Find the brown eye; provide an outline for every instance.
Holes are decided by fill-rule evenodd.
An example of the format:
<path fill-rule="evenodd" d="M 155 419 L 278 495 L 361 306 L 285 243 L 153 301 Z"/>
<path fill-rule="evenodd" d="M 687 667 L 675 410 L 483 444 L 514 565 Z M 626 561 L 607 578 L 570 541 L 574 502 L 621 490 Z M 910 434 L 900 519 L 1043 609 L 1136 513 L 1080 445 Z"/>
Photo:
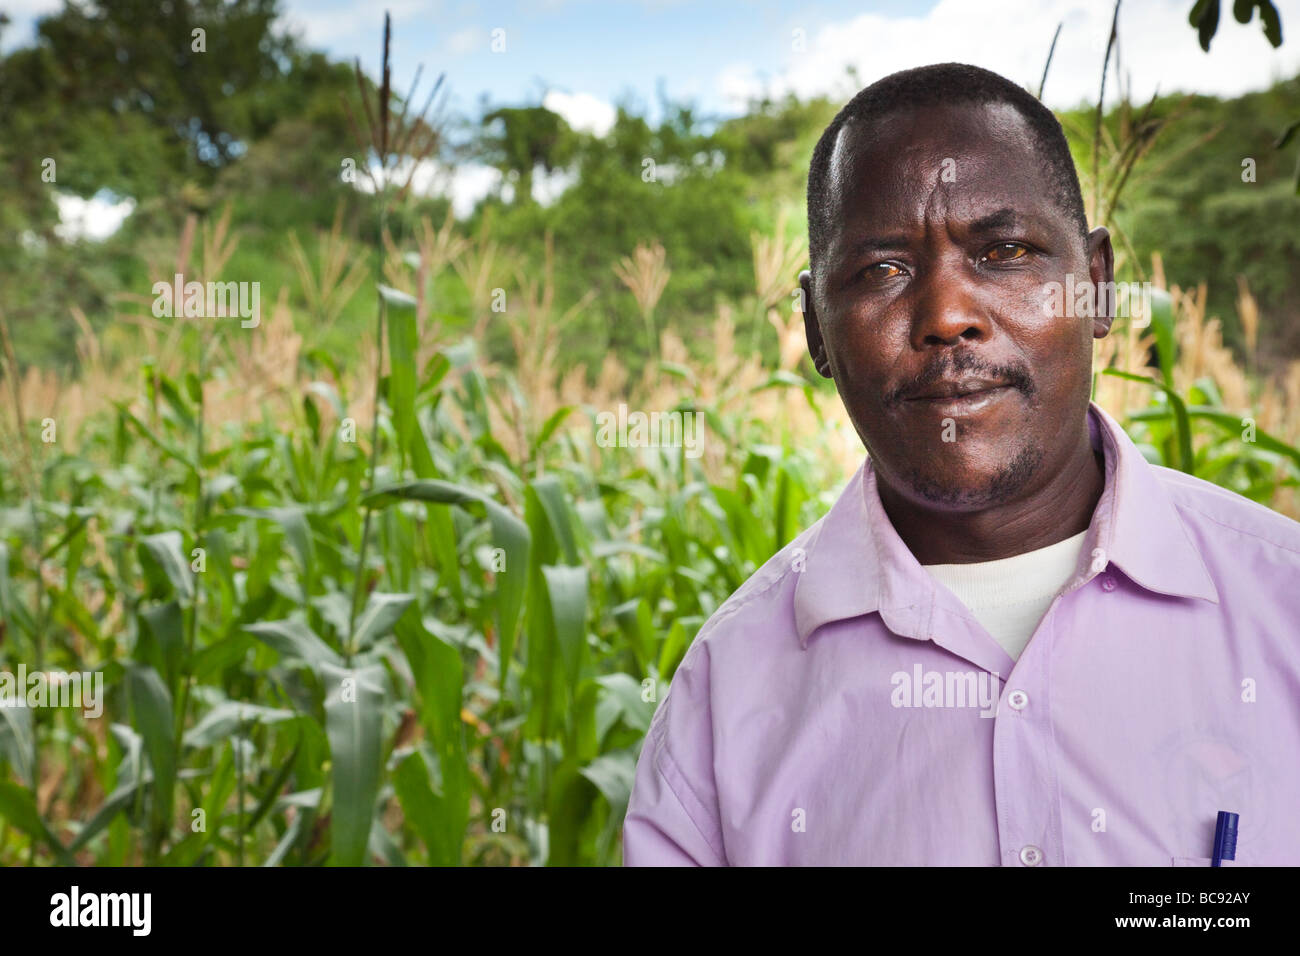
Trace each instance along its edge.
<path fill-rule="evenodd" d="M 901 274 L 901 269 L 894 264 L 889 262 L 880 262 L 867 267 L 863 270 L 863 275 L 870 278 L 878 280 L 891 278 Z"/>
<path fill-rule="evenodd" d="M 996 245 L 986 253 L 985 258 L 994 261 L 1010 261 L 1021 257 L 1027 253 L 1026 247 L 1019 243 L 1008 242 Z"/>

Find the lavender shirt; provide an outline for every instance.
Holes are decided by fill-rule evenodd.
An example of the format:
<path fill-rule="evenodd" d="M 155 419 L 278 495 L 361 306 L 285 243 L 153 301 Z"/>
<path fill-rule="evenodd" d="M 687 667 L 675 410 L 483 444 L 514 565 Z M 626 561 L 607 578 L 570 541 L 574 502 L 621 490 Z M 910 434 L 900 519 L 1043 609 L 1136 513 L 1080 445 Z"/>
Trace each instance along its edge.
<path fill-rule="evenodd" d="M 1105 454 L 1105 483 L 1075 575 L 1055 600 L 1015 664 L 955 596 L 926 573 L 896 533 L 881 505 L 868 458 L 828 513 L 762 566 L 705 622 L 654 716 L 641 752 L 623 833 L 625 865 L 1209 865 L 1217 810 L 1240 813 L 1236 865 L 1300 865 L 1300 524 L 1203 480 L 1148 463 L 1116 422 L 1093 402 L 1088 415 L 1093 446 Z"/>

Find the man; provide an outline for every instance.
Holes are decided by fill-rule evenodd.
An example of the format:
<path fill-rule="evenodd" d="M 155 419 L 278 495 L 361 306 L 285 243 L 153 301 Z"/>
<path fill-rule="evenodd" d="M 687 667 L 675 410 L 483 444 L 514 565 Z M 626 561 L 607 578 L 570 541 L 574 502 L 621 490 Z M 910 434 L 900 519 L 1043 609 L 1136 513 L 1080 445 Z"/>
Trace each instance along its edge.
<path fill-rule="evenodd" d="M 1235 865 L 1300 864 L 1300 524 L 1203 480 L 1149 464 L 1113 419 L 1090 400 L 1092 343 L 1111 328 L 1112 247 L 1105 228 L 1087 229 L 1077 178 L 1060 125 L 1036 99 L 1000 76 L 972 67 L 947 63 L 892 75 L 861 91 L 829 125 L 812 158 L 808 189 L 811 272 L 801 274 L 808 345 L 819 373 L 832 378 L 869 455 L 829 513 L 759 569 L 706 623 L 676 672 L 644 743 L 623 831 L 627 865 L 1209 865 L 1218 811 L 1240 815 Z M 1049 293 L 1070 284 L 1097 292 L 1064 304 Z"/>

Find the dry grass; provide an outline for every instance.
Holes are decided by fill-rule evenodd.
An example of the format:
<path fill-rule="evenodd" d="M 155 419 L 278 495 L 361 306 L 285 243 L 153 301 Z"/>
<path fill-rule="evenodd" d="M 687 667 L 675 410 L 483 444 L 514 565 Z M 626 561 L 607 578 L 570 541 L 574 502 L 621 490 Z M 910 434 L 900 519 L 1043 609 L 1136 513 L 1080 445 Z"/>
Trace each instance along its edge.
<path fill-rule="evenodd" d="M 1209 377 L 1218 389 L 1226 411 L 1255 419 L 1256 427 L 1294 446 L 1300 445 L 1300 359 L 1290 362 L 1283 374 L 1262 378 L 1254 377 L 1237 362 L 1231 350 L 1223 343 L 1221 318 L 1206 315 L 1207 288 L 1204 283 L 1190 290 L 1167 284 L 1159 255 L 1153 257 L 1152 282 L 1156 288 L 1167 290 L 1171 295 L 1178 352 L 1173 371 L 1174 386 L 1184 396 L 1196 382 Z M 1146 363 L 1147 354 L 1154 341 L 1154 334 L 1142 334 L 1131 321 L 1119 319 L 1108 336 L 1095 343 L 1094 370 L 1110 367 L 1136 374 L 1153 375 Z M 1096 401 L 1119 418 L 1147 404 L 1152 390 L 1111 376 L 1097 376 Z M 1243 276 L 1238 278 L 1237 309 L 1251 355 L 1255 351 L 1260 321 L 1259 308 Z M 1293 488 L 1279 488 L 1269 506 L 1290 517 L 1300 519 L 1300 503 Z M 1209 440 L 1204 433 L 1194 432 L 1195 448 Z M 1285 477 L 1285 466 L 1279 466 L 1278 478 Z"/>
<path fill-rule="evenodd" d="M 342 204 L 337 208 L 331 231 L 318 234 L 318 265 L 314 270 L 294 231 L 289 233 L 291 258 L 310 312 L 322 332 L 330 327 L 368 277 L 364 253 L 357 245 L 342 235 Z"/>
<path fill-rule="evenodd" d="M 757 350 L 737 348 L 734 309 L 723 304 L 714 319 L 708 360 L 693 360 L 680 337 L 665 329 L 656 336 L 660 362 L 648 362 L 636 381 L 614 355 L 607 355 L 592 385 L 585 369 L 562 361 L 559 331 L 590 302 L 591 294 L 564 310 L 555 305 L 554 242 L 547 236 L 543 269 L 533 274 L 516 268 L 506 313 L 490 311 L 499 247 L 486 230 L 473 237 L 457 236 L 451 216 L 437 229 L 426 219 L 415 236 L 416 251 L 405 252 L 389 239 L 385 277 L 421 302 L 421 365 L 445 342 L 442 327 L 428 323 L 427 289 L 450 263 L 466 283 L 475 312 L 474 335 L 484 345 L 489 321 L 506 322 L 516 357 L 511 370 L 479 360 L 479 368 L 494 382 L 512 376 L 517 386 L 492 389 L 492 432 L 516 461 L 525 461 L 540 427 L 560 408 L 672 410 L 686 397 L 740 425 L 744 434 L 706 437 L 701 465 L 711 478 L 721 478 L 732 442 L 812 444 L 825 464 L 825 479 L 833 485 L 859 465 L 864 451 L 836 397 L 815 391 L 811 404 L 799 388 L 762 388 L 776 369 L 765 367 Z M 292 403 L 308 383 L 299 359 L 305 345 L 287 288 L 280 288 L 271 316 L 255 328 L 232 331 L 219 326 L 211 338 L 214 372 L 205 386 L 206 420 L 213 426 L 295 413 Z M 1206 315 L 1206 289 L 1168 288 L 1158 256 L 1152 262 L 1152 283 L 1171 292 L 1179 350 L 1173 381 L 1181 394 L 1205 376 L 1215 381 L 1227 410 L 1254 417 L 1258 427 L 1293 445 L 1300 444 L 1300 361 L 1293 361 L 1282 375 L 1258 380 L 1237 362 L 1223 342 L 1220 318 Z M 137 399 L 135 356 L 107 356 L 85 315 L 76 314 L 80 371 L 71 381 L 49 370 L 25 368 L 9 403 L 28 423 L 52 416 L 59 422 L 59 441 L 74 449 L 81 425 L 115 399 Z M 779 344 L 778 370 L 795 371 L 805 354 L 802 313 L 781 314 L 804 251 L 801 238 L 786 238 L 784 218 L 773 237 L 754 237 L 755 296 Z M 308 300 L 306 314 L 333 313 L 355 292 L 353 273 L 364 258 L 341 233 L 337 218 L 333 230 L 320 236 L 319 268 L 313 271 L 299 246 L 292 252 Z M 196 244 L 201 250 L 201 275 L 217 277 L 239 241 L 228 229 L 228 210 L 210 231 L 189 220 L 173 250 L 170 267 L 184 273 Z M 1121 318 L 1107 337 L 1095 343 L 1095 370 L 1110 367 L 1147 375 L 1146 358 L 1155 336 Z M 618 270 L 645 315 L 651 314 L 670 276 L 661 246 L 640 246 Z M 177 378 L 194 365 L 179 336 L 180 323 L 136 317 L 144 350 L 157 357 L 159 371 Z M 362 332 L 339 392 L 352 398 L 345 412 L 361 423 L 370 419 L 374 401 L 365 387 L 379 361 L 372 335 Z M 1151 390 L 1115 377 L 1098 376 L 1096 400 L 1119 418 L 1147 404 Z M 1261 322 L 1258 307 L 1243 278 L 1238 285 L 1237 312 L 1253 354 Z M 561 429 L 597 463 L 591 421 L 574 414 Z M 1295 489 L 1282 488 L 1270 505 L 1293 518 L 1300 515 Z M 17 424 L 12 413 L 3 417 L 6 433 Z M 686 370 L 685 375 L 666 372 L 663 363 Z M 322 401 L 321 415 L 333 415 Z"/>
<path fill-rule="evenodd" d="M 666 286 L 671 273 L 666 263 L 666 252 L 662 244 L 656 242 L 650 245 L 638 244 L 631 257 L 624 257 L 614 268 L 615 274 L 632 293 L 637 304 L 646 328 L 647 342 L 652 348 L 657 339 L 654 320 L 654 310 Z"/>

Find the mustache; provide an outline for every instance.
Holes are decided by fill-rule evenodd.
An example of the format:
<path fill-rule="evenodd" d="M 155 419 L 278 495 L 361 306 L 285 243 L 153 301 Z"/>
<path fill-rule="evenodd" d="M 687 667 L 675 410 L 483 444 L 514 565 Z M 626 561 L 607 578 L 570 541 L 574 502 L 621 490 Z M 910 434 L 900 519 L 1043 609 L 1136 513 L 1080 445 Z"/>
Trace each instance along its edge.
<path fill-rule="evenodd" d="M 956 373 L 975 373 L 991 378 L 1002 380 L 1028 397 L 1035 393 L 1036 387 L 1028 368 L 1022 365 L 999 365 L 982 362 L 970 352 L 955 352 L 939 358 L 917 375 L 900 383 L 886 395 L 884 403 L 888 406 L 895 406 L 904 401 L 903 395 L 912 394 Z"/>

